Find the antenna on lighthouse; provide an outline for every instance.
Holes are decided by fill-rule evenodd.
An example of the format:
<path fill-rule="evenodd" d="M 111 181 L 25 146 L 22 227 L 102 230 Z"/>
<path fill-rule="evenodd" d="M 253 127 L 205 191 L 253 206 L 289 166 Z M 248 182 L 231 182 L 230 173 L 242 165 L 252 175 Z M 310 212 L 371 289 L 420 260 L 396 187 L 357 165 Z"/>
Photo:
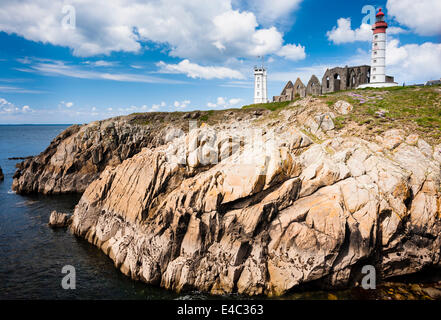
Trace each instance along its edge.
<path fill-rule="evenodd" d="M 264 69 L 264 56 L 262 55 L 263 56 L 259 56 L 256 58 L 261 58 L 262 60 L 262 69 Z"/>

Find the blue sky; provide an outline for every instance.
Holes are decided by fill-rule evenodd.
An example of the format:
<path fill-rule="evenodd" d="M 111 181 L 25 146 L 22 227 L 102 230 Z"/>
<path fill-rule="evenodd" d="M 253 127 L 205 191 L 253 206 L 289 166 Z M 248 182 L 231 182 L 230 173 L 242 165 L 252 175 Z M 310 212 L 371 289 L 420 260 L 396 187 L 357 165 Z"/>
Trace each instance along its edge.
<path fill-rule="evenodd" d="M 149 1 L 131 0 L 95 1 L 75 0 L 69 1 L 25 0 L 0 2 L 0 124 L 25 123 L 82 123 L 133 112 L 156 111 L 182 111 L 239 107 L 252 102 L 252 67 L 260 62 L 257 56 L 264 55 L 268 73 L 268 96 L 278 95 L 286 82 L 300 77 L 305 83 L 313 73 L 321 78 L 327 67 L 370 64 L 370 25 L 361 23 L 366 14 L 361 11 L 366 6 L 381 7 L 386 12 L 388 24 L 387 74 L 394 76 L 397 82 L 411 84 L 441 78 L 441 0 L 338 1 L 309 0 L 210 0 L 153 0 Z"/>

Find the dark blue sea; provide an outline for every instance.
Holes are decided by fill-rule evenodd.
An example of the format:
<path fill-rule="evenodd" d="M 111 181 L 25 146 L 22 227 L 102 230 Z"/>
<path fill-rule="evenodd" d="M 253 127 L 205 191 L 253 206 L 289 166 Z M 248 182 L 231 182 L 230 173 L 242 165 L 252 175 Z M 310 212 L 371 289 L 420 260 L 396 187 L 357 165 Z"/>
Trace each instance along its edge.
<path fill-rule="evenodd" d="M 52 210 L 72 212 L 79 196 L 23 196 L 15 194 L 11 191 L 12 180 L 16 163 L 22 160 L 7 160 L 12 157 L 23 157 L 39 154 L 49 145 L 50 141 L 65 129 L 68 125 L 8 126 L 0 126 L 0 166 L 3 170 L 6 179 L 0 183 L 0 300 L 5 299 L 171 299 L 179 297 L 175 293 L 133 281 L 122 274 L 114 267 L 112 261 L 99 250 L 85 241 L 76 237 L 66 230 L 53 230 L 47 226 L 49 215 Z M 76 290 L 64 290 L 61 286 L 62 279 L 66 274 L 61 274 L 62 266 L 71 265 L 76 268 Z"/>

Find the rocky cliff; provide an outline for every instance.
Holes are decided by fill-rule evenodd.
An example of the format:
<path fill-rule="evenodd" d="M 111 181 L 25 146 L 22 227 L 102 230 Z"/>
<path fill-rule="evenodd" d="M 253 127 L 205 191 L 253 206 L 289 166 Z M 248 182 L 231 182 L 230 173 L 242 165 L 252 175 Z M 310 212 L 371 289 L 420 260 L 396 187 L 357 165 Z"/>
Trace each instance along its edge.
<path fill-rule="evenodd" d="M 351 114 L 353 106 L 342 102 L 327 104 L 319 99 L 307 98 L 276 112 L 249 112 L 244 116 L 232 115 L 219 122 L 199 121 L 197 127 L 183 130 L 175 124 L 167 125 L 161 143 L 144 148 L 133 157 L 125 156 L 112 163 L 86 188 L 100 171 L 93 166 L 113 157 L 89 155 L 85 180 L 80 184 L 85 191 L 74 212 L 71 230 L 98 247 L 114 261 L 116 267 L 131 278 L 179 291 L 193 289 L 218 294 L 236 292 L 248 295 L 281 295 L 303 284 L 314 282 L 330 287 L 356 285 L 363 275 L 360 271 L 364 265 L 374 265 L 380 279 L 409 274 L 440 265 L 441 232 L 441 145 L 431 145 L 419 136 L 401 129 L 390 129 L 375 135 L 369 134 L 361 135 L 360 126 L 337 129 L 340 114 Z M 56 180 L 60 171 L 69 167 L 55 164 L 65 163 L 71 141 L 81 138 L 88 126 L 72 128 L 57 139 L 41 157 L 25 163 L 20 172 L 18 190 L 66 191 L 64 184 Z M 48 163 L 38 179 L 30 179 L 25 174 L 34 174 L 31 167 L 38 161 Z M 69 190 L 79 180 L 65 180 Z M 81 171 L 81 166 L 75 166 L 75 172 Z M 45 155 L 60 153 L 59 157 Z"/>
<path fill-rule="evenodd" d="M 29 193 L 57 194 L 64 193 L 82 193 L 92 181 L 96 179 L 107 166 L 113 167 L 137 153 L 144 147 L 153 146 L 161 140 L 156 131 L 152 136 L 151 128 L 133 123 L 133 118 L 116 118 L 80 126 L 74 124 L 55 138 L 47 149 L 39 155 L 26 160 L 17 165 L 18 170 L 15 172 L 12 188 L 15 192 L 24 194 Z"/>
<path fill-rule="evenodd" d="M 65 130 L 53 140 L 47 149 L 37 156 L 28 158 L 17 165 L 17 170 L 13 177 L 12 189 L 16 192 L 22 194 L 37 193 L 48 194 L 83 193 L 90 183 L 95 180 L 106 167 L 114 167 L 141 151 L 143 147 L 154 148 L 163 144 L 168 135 L 173 135 L 177 129 L 183 132 L 188 131 L 188 121 L 195 121 L 199 118 L 206 116 L 209 112 L 194 111 L 196 112 L 170 113 L 159 113 L 135 114 L 98 121 L 85 125 L 74 125 Z M 243 114 L 244 119 L 253 115 L 254 112 L 239 111 L 233 114 L 225 114 L 226 120 L 238 114 Z"/>

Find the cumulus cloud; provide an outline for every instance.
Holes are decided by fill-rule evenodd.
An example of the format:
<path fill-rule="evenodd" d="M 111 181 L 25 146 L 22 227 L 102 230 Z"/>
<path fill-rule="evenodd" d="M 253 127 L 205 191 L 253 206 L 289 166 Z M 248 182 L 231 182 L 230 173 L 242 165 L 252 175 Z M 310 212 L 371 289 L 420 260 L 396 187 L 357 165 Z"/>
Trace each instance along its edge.
<path fill-rule="evenodd" d="M 293 12 L 298 9 L 300 4 L 303 0 L 261 0 L 257 1 L 253 0 L 246 0 L 242 1 L 236 1 L 240 4 L 241 2 L 243 6 L 247 7 L 256 14 L 259 20 L 264 24 L 280 23 L 284 23 L 288 22 L 285 19 Z"/>
<path fill-rule="evenodd" d="M 337 26 L 335 26 L 329 31 L 326 34 L 329 40 L 336 44 L 349 43 L 360 41 L 372 41 L 372 26 L 364 23 L 360 25 L 360 27 L 354 30 L 351 27 L 351 18 L 341 18 L 337 20 Z M 400 27 L 394 26 L 388 28 L 387 33 L 390 35 L 394 35 L 402 33 L 406 33 L 407 31 Z"/>
<path fill-rule="evenodd" d="M 402 25 L 406 26 L 421 35 L 429 36 L 432 35 L 441 35 L 441 1 L 437 0 L 388 0 L 386 7 L 388 11 L 388 15 L 392 16 L 398 22 Z"/>
<path fill-rule="evenodd" d="M 138 53 L 147 42 L 162 43 L 172 56 L 199 61 L 224 61 L 232 57 L 248 57 L 276 53 L 283 44 L 282 34 L 273 26 L 260 28 L 254 12 L 234 10 L 230 0 L 160 0 L 144 2 L 136 0 L 98 0 L 94 1 L 72 0 L 68 2 L 75 9 L 76 23 L 75 28 L 63 28 L 62 22 L 66 15 L 63 11 L 63 2 L 43 0 L 25 0 L 19 1 L 0 1 L 0 31 L 17 34 L 29 40 L 69 47 L 76 56 L 91 56 L 103 54 L 107 55 L 117 51 Z M 300 1 L 279 0 L 263 2 L 269 16 L 274 18 L 296 7 Z"/>
<path fill-rule="evenodd" d="M 238 98 L 234 98 L 228 99 L 224 97 L 218 97 L 216 101 L 217 102 L 208 102 L 207 105 L 208 108 L 230 108 L 238 106 L 242 101 L 242 99 Z"/>
<path fill-rule="evenodd" d="M 277 55 L 284 57 L 286 59 L 294 61 L 306 59 L 305 47 L 300 45 L 288 44 L 282 47 L 277 53 Z"/>
<path fill-rule="evenodd" d="M 28 113 L 34 111 L 27 105 L 25 105 L 21 107 L 17 106 L 3 98 L 0 98 L 0 114 L 10 114 L 8 115 L 15 114 L 19 114 Z"/>
<path fill-rule="evenodd" d="M 188 100 L 183 100 L 185 101 L 175 101 L 173 104 L 173 106 L 177 109 L 183 109 L 187 107 L 188 107 L 188 105 L 192 102 Z"/>
<path fill-rule="evenodd" d="M 27 105 L 20 107 L 11 102 L 7 101 L 6 99 L 0 98 L 0 123 L 75 123 L 84 123 L 107 118 L 138 112 L 152 112 L 171 107 L 163 101 L 159 103 L 150 105 L 136 105 L 116 107 L 110 107 L 102 108 L 95 106 L 76 106 L 76 108 L 61 108 L 61 103 L 56 106 L 39 107 L 34 109 Z"/>
<path fill-rule="evenodd" d="M 421 44 L 405 44 L 402 47 L 397 39 L 393 39 L 388 42 L 386 50 L 386 54 L 387 74 L 394 75 L 399 82 L 414 83 L 418 82 L 423 83 L 428 80 L 439 79 L 441 74 L 441 44 L 428 42 Z"/>
<path fill-rule="evenodd" d="M 341 18 L 337 20 L 337 26 L 335 26 L 329 31 L 326 34 L 329 40 L 336 44 L 349 43 L 357 41 L 370 41 L 372 38 L 372 34 L 371 25 L 363 23 L 360 27 L 354 30 L 351 29 L 351 18 Z"/>
<path fill-rule="evenodd" d="M 387 43 L 386 52 L 386 74 L 394 76 L 396 82 L 409 84 L 416 83 L 424 83 L 428 80 L 439 79 L 441 72 L 441 43 L 426 42 L 421 44 L 407 44 L 401 45 L 398 39 L 389 39 Z M 350 65 L 370 64 L 371 54 L 370 52 L 360 50 L 357 55 L 346 61 Z"/>
<path fill-rule="evenodd" d="M 160 68 L 159 73 L 169 73 L 184 74 L 191 78 L 212 79 L 245 79 L 245 76 L 241 72 L 225 67 L 203 66 L 193 63 L 186 59 L 176 64 L 167 64 L 162 61 L 156 64 Z"/>
<path fill-rule="evenodd" d="M 60 103 L 60 107 L 61 106 L 68 108 L 71 108 L 74 104 L 73 102 L 69 102 L 61 101 Z"/>

